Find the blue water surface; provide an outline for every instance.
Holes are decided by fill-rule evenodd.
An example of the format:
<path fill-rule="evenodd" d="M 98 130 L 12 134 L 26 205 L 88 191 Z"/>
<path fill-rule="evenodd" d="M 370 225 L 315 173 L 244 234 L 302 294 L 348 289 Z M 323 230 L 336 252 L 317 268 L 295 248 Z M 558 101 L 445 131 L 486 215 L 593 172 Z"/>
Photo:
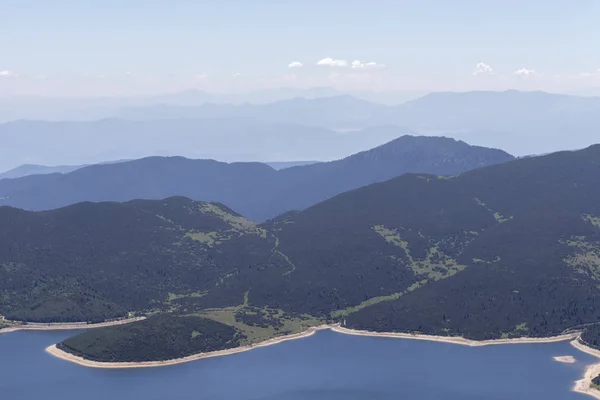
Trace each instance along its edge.
<path fill-rule="evenodd" d="M 434 342 L 353 336 L 323 330 L 311 337 L 223 357 L 211 358 L 167 367 L 111 370 L 86 368 L 55 358 L 44 351 L 46 347 L 74 334 L 63 331 L 20 331 L 0 335 L 0 398 L 26 400 L 54 399 L 69 400 L 139 399 L 150 400 L 426 400 L 581 400 L 589 397 L 571 391 L 574 381 L 581 378 L 586 366 L 595 361 L 592 357 L 573 348 L 568 342 L 545 344 L 523 344 L 477 347 L 470 347 Z M 575 364 L 558 363 L 551 357 L 571 355 L 578 359 Z"/>

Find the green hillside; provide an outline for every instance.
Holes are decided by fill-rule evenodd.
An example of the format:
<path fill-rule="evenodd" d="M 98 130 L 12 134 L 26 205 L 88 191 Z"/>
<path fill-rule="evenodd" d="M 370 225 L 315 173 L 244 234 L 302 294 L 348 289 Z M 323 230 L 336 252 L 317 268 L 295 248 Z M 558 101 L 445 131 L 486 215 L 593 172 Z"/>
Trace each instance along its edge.
<path fill-rule="evenodd" d="M 229 268 L 219 264 L 220 243 L 238 236 L 246 236 L 239 243 L 260 243 L 262 252 L 268 251 L 268 241 L 263 238 L 265 232 L 222 205 L 192 201 L 184 198 L 171 198 L 163 201 L 134 201 L 127 203 L 83 203 L 52 211 L 32 213 L 5 207 L 0 209 L 0 216 L 5 228 L 0 231 L 0 293 L 3 300 L 0 304 L 0 313 L 10 319 L 40 322 L 97 321 L 126 315 L 130 311 L 166 311 L 190 299 L 197 300 L 210 290 L 218 287 L 228 274 Z"/>
<path fill-rule="evenodd" d="M 301 212 L 288 213 L 262 225 L 253 224 L 222 205 L 192 201 L 184 198 L 123 203 L 84 203 L 53 211 L 34 213 L 0 207 L 0 220 L 8 222 L 0 237 L 0 313 L 11 319 L 34 321 L 101 320 L 131 312 L 199 316 L 234 327 L 247 344 L 327 321 L 340 321 L 350 328 L 460 336 L 476 339 L 555 335 L 575 326 L 600 322 L 600 145 L 580 151 L 558 153 L 479 169 L 451 178 L 412 174 L 347 192 Z M 92 337 L 97 348 L 90 350 L 90 335 L 78 339 L 77 352 L 97 354 L 102 347 L 121 349 L 120 341 L 108 343 L 101 332 Z M 170 330 L 169 324 L 158 325 L 157 330 Z M 122 329 L 136 329 L 137 322 Z M 198 350 L 189 346 L 186 355 Z M 215 349 L 225 344 L 207 346 Z"/>

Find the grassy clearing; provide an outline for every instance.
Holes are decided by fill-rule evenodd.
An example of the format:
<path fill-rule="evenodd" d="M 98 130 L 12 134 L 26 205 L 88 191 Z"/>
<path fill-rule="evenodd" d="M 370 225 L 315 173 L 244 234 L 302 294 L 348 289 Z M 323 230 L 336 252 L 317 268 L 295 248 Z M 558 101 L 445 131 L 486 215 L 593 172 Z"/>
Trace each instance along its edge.
<path fill-rule="evenodd" d="M 575 253 L 570 255 L 563 260 L 568 265 L 574 268 L 576 272 L 590 277 L 596 280 L 600 280 L 600 244 L 587 242 L 585 237 L 579 236 L 573 236 L 570 240 L 564 241 L 559 241 L 559 243 L 567 245 L 576 249 Z"/>
<path fill-rule="evenodd" d="M 267 230 L 258 226 L 257 223 L 250 221 L 241 216 L 234 215 L 225 211 L 216 205 L 208 203 L 203 203 L 200 205 L 200 209 L 204 214 L 212 215 L 221 219 L 232 227 L 232 230 L 236 232 L 243 233 L 255 234 L 267 240 Z"/>
<path fill-rule="evenodd" d="M 239 306 L 227 308 L 207 310 L 199 314 L 200 316 L 235 327 L 244 333 L 247 337 L 240 343 L 243 345 L 256 344 L 279 336 L 302 332 L 311 327 L 323 324 L 324 320 L 308 316 L 295 317 L 287 316 L 282 310 L 270 310 L 271 316 L 275 316 L 281 324 L 280 328 L 270 326 L 266 327 L 252 326 L 237 320 L 235 315 L 245 306 Z M 251 313 L 254 311 L 247 310 Z"/>
<path fill-rule="evenodd" d="M 515 331 L 518 332 L 528 332 L 529 330 L 528 326 L 527 328 L 527 323 L 520 323 L 522 324 L 518 324 L 515 328 Z"/>
<path fill-rule="evenodd" d="M 494 259 L 494 260 L 489 261 L 477 258 L 474 258 L 472 259 L 474 263 L 479 264 L 488 264 L 488 265 L 499 262 L 502 259 L 498 256 L 497 255 Z"/>
<path fill-rule="evenodd" d="M 503 223 L 513 219 L 513 216 L 511 216 L 507 217 L 496 211 L 495 211 L 489 207 L 482 201 L 479 198 L 475 197 L 474 200 L 477 204 L 492 213 L 495 219 L 498 223 Z"/>
<path fill-rule="evenodd" d="M 240 344 L 245 345 L 259 343 L 279 336 L 302 332 L 311 327 L 321 325 L 326 321 L 309 315 L 298 315 L 292 316 L 279 309 L 274 309 L 266 307 L 262 308 L 253 307 L 249 305 L 249 298 L 250 290 L 244 293 L 243 303 L 237 306 L 215 309 L 208 309 L 194 315 L 210 319 L 239 329 L 247 337 Z M 266 315 L 276 326 L 261 326 L 249 325 L 235 317 L 241 313 L 248 315 Z"/>
<path fill-rule="evenodd" d="M 516 325 L 514 330 L 511 332 L 505 332 L 501 333 L 500 339 L 507 339 L 526 336 L 529 331 L 529 329 L 527 325 L 527 323 L 522 323 L 517 325 Z"/>
<path fill-rule="evenodd" d="M 173 221 L 170 219 L 158 214 L 156 214 L 157 217 L 164 221 L 169 223 L 170 224 L 175 225 L 174 221 Z"/>
<path fill-rule="evenodd" d="M 585 252 L 577 254 L 567 257 L 564 261 L 569 265 L 573 267 L 578 273 L 590 276 L 597 280 L 600 280 L 600 249 L 592 252 Z"/>
<path fill-rule="evenodd" d="M 208 292 L 204 291 L 202 292 L 194 292 L 186 294 L 182 294 L 168 293 L 167 302 L 165 303 L 170 304 L 174 301 L 184 298 L 200 298 L 206 295 Z"/>
<path fill-rule="evenodd" d="M 436 247 L 431 247 L 425 260 L 413 260 L 411 268 L 417 275 L 425 275 L 430 279 L 435 281 L 448 278 L 465 269 L 466 266 L 459 264 L 452 258 L 444 254 Z"/>
<path fill-rule="evenodd" d="M 371 298 L 355 306 L 349 307 L 343 310 L 336 311 L 331 313 L 332 318 L 340 318 L 359 311 L 369 306 L 383 302 L 396 300 L 400 298 L 404 293 L 395 293 L 387 296 L 382 296 Z"/>
<path fill-rule="evenodd" d="M 342 318 L 348 315 L 359 311 L 367 307 L 380 303 L 388 301 L 393 301 L 399 299 L 403 295 L 418 289 L 420 288 L 429 282 L 428 278 L 413 284 L 403 292 L 396 293 L 386 296 L 380 296 L 369 299 L 355 306 L 349 307 L 343 310 L 339 310 L 331 313 L 332 318 Z"/>
<path fill-rule="evenodd" d="M 209 247 L 213 247 L 219 244 L 224 240 L 220 238 L 220 233 L 216 232 L 210 232 L 206 233 L 202 232 L 189 232 L 184 235 L 193 240 L 201 242 Z"/>
<path fill-rule="evenodd" d="M 389 229 L 382 225 L 376 225 L 371 228 L 376 232 L 389 243 L 405 250 L 409 249 L 408 248 L 408 242 L 403 240 L 397 230 L 393 229 Z"/>
<path fill-rule="evenodd" d="M 396 230 L 387 228 L 382 225 L 376 225 L 371 228 L 389 243 L 403 249 L 408 261 L 407 267 L 411 269 L 416 275 L 423 275 L 432 280 L 440 280 L 451 276 L 465 269 L 466 266 L 459 264 L 455 260 L 441 252 L 436 245 L 431 246 L 425 259 L 418 259 L 413 257 L 410 250 L 408 242 L 402 239 L 399 232 Z"/>
<path fill-rule="evenodd" d="M 234 215 L 225 211 L 215 204 L 205 203 L 198 203 L 199 211 L 207 215 L 211 215 L 222 220 L 231 227 L 222 231 L 202 232 L 194 231 L 185 233 L 185 237 L 198 241 L 210 247 L 214 247 L 219 245 L 224 242 L 236 237 L 246 234 L 256 235 L 264 239 L 268 239 L 268 234 L 267 230 L 250 221 L 243 217 Z M 190 211 L 195 213 L 195 210 Z"/>
<path fill-rule="evenodd" d="M 600 217 L 589 214 L 584 214 L 583 217 L 584 220 L 590 223 L 595 226 L 600 228 Z"/>
<path fill-rule="evenodd" d="M 200 203 L 200 211 L 205 214 L 211 215 L 219 218 L 226 222 L 233 227 L 238 229 L 243 230 L 256 226 L 256 223 L 250 221 L 243 217 L 234 215 L 227 212 L 222 209 L 218 206 L 214 204 L 208 203 Z"/>
<path fill-rule="evenodd" d="M 508 217 L 508 218 L 497 212 L 494 212 L 494 217 L 498 223 L 503 223 L 508 221 L 513 218 L 512 216 Z"/>

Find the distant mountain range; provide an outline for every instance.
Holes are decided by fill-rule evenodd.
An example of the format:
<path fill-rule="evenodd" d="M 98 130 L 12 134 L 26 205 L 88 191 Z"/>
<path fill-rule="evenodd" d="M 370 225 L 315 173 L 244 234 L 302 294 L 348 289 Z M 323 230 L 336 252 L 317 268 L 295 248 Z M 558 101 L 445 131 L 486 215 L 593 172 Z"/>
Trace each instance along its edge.
<path fill-rule="evenodd" d="M 209 160 L 193 160 L 180 157 L 154 157 L 131 161 L 85 167 L 66 174 L 58 173 L 0 180 L 0 205 L 9 205 L 31 210 L 47 210 L 85 201 L 126 201 L 134 199 L 159 199 L 174 196 L 185 196 L 193 199 L 223 203 L 251 220 L 262 220 L 274 217 L 286 211 L 303 209 L 342 192 L 392 178 L 408 172 L 417 172 L 441 175 L 454 175 L 476 168 L 510 161 L 514 157 L 503 151 L 473 146 L 448 138 L 403 136 L 382 146 L 335 161 L 276 170 L 268 165 L 259 163 L 226 163 Z"/>
<path fill-rule="evenodd" d="M 356 129 L 379 125 L 380 121 L 386 123 L 387 116 L 385 114 L 389 107 L 363 100 L 347 95 L 310 99 L 296 98 L 263 105 L 243 104 L 239 105 L 225 104 L 207 104 L 195 107 L 187 107 L 159 104 L 149 107 L 128 108 L 117 111 L 112 117 L 129 120 L 186 119 L 235 118 L 248 118 L 269 123 L 285 123 L 329 128 L 336 130 Z"/>
<path fill-rule="evenodd" d="M 48 166 L 32 164 L 24 164 L 22 165 L 4 172 L 0 174 L 0 180 L 5 179 L 13 179 L 33 175 L 42 175 L 58 173 L 63 174 L 69 173 L 90 165 L 68 165 Z M 97 164 L 110 164 L 128 161 L 130 160 L 118 160 L 116 161 L 105 161 Z"/>
<path fill-rule="evenodd" d="M 0 174 L 0 179 L 12 179 L 19 178 L 32 175 L 42 175 L 56 173 L 60 173 L 62 174 L 71 172 L 86 166 L 88 165 L 72 166 L 47 166 L 31 164 L 24 164 L 22 165 L 4 172 Z"/>
<path fill-rule="evenodd" d="M 600 134 L 600 97 L 585 97 L 537 92 L 506 91 L 502 92 L 446 92 L 432 93 L 397 106 L 388 106 L 372 103 L 345 95 L 318 99 L 294 99 L 266 105 L 207 105 L 196 107 L 156 106 L 148 109 L 144 108 L 125 109 L 115 116 L 126 119 L 190 118 L 206 118 L 213 115 L 230 118 L 235 117 L 248 117 L 267 122 L 287 122 L 334 129 L 359 129 L 388 125 L 402 126 L 413 132 L 432 134 L 438 132 L 472 143 L 488 147 L 501 148 L 519 155 L 530 153 L 546 153 L 564 149 L 576 149 L 588 146 L 596 141 Z"/>
<path fill-rule="evenodd" d="M 251 334 L 261 327 L 262 340 L 284 334 L 304 323 L 339 323 L 348 328 L 382 332 L 399 332 L 486 339 L 554 336 L 573 328 L 586 329 L 600 321 L 600 201 L 600 144 L 583 150 L 522 159 L 480 168 L 452 177 L 412 173 L 343 193 L 300 212 L 283 214 L 261 225 L 248 221 L 223 204 L 199 202 L 182 197 L 121 203 L 80 203 L 52 211 L 32 212 L 0 206 L 0 313 L 11 319 L 30 321 L 98 321 L 131 313 L 164 315 L 120 328 L 102 328 L 63 343 L 64 350 L 101 361 L 141 361 L 179 357 L 194 353 L 220 349 L 257 338 Z M 129 175 L 145 164 L 128 163 L 84 168 L 62 177 L 73 176 L 85 170 L 115 169 L 129 164 Z M 383 160 L 385 154 L 398 154 L 390 147 L 358 156 L 355 160 Z M 190 337 L 195 332 L 202 337 L 216 331 L 224 335 L 200 348 Z M 244 165 L 244 171 L 271 170 L 267 165 Z M 131 180 L 118 180 L 114 183 L 125 191 Z M 153 347 L 157 337 L 161 338 L 158 354 Z M 77 184 L 86 184 L 88 176 L 81 176 Z M 595 334 L 585 340 L 597 341 L 598 329 Z M 232 182 L 223 179 L 223 187 L 231 187 Z"/>
<path fill-rule="evenodd" d="M 59 173 L 63 175 L 88 166 L 90 165 L 53 166 L 49 166 L 29 164 L 25 164 L 12 169 L 11 169 L 0 174 L 0 179 L 13 179 L 33 175 L 43 175 Z M 299 166 L 314 164 L 319 161 L 289 161 L 287 162 L 264 162 L 268 165 L 277 170 Z M 97 163 L 100 164 L 108 164 L 122 162 L 131 160 L 121 160 L 117 161 Z"/>
<path fill-rule="evenodd" d="M 407 129 L 391 126 L 344 133 L 324 128 L 303 126 L 296 124 L 263 122 L 247 118 L 228 118 L 224 119 L 187 119 L 135 121 L 129 120 L 109 119 L 91 122 L 18 121 L 0 124 L 0 169 L 9 169 L 22 164 L 65 165 L 95 164 L 106 160 L 135 159 L 150 156 L 183 156 L 191 158 L 207 158 L 225 161 L 248 161 L 329 160 L 338 159 L 385 143 L 411 131 Z"/>
<path fill-rule="evenodd" d="M 387 106 L 346 95 L 312 98 L 294 98 L 267 104 L 238 104 L 204 103 L 200 105 L 184 105 L 162 102 L 143 105 L 126 105 L 93 113 L 88 117 L 102 120 L 71 122 L 21 121 L 0 124 L 0 168 L 8 168 L 23 164 L 89 164 L 108 159 L 129 159 L 157 155 L 181 155 L 193 158 L 209 158 L 227 161 L 276 160 L 332 160 L 382 144 L 404 133 L 448 136 L 480 146 L 503 149 L 518 156 L 548 153 L 563 149 L 583 149 L 597 140 L 600 130 L 600 97 L 582 97 L 536 92 L 495 92 L 433 93 L 397 106 Z"/>
<path fill-rule="evenodd" d="M 76 121 L 101 119 L 115 116 L 121 108 L 136 107 L 146 107 L 161 104 L 176 106 L 200 106 L 206 104 L 267 104 L 297 98 L 314 99 L 344 95 L 351 95 L 358 98 L 380 104 L 398 105 L 428 93 L 423 91 L 358 92 L 343 92 L 330 87 L 317 87 L 306 89 L 284 88 L 257 91 L 245 93 L 212 93 L 195 89 L 178 92 L 147 96 L 115 97 L 50 97 L 20 96 L 0 97 L 0 122 L 23 119 L 60 121 L 58 120 L 72 120 Z"/>

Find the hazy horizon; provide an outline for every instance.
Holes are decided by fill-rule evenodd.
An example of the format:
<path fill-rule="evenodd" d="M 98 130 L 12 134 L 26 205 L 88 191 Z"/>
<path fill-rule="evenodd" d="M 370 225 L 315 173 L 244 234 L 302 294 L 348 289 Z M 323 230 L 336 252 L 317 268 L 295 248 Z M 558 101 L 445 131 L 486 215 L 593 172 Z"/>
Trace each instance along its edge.
<path fill-rule="evenodd" d="M 286 2 L 229 0 L 218 3 L 179 0 L 168 3 L 153 0 L 142 3 L 93 0 L 83 3 L 60 0 L 51 3 L 22 0 L 3 3 L 3 36 L 11 38 L 10 45 L 3 48 L 0 60 L 0 97 L 27 95 L 58 97 L 90 97 L 156 95 L 195 89 L 215 93 L 236 93 L 288 88 L 295 89 L 330 87 L 345 92 L 421 92 L 519 89 L 565 93 L 600 94 L 600 55 L 594 51 L 599 32 L 600 3 L 591 0 L 543 2 L 536 0 L 525 3 L 510 0 L 500 3 L 462 0 L 450 3 L 435 1 L 372 1 Z"/>
<path fill-rule="evenodd" d="M 51 165 L 87 164 L 116 159 L 167 154 L 227 161 L 254 161 L 333 160 L 379 145 L 406 133 L 448 136 L 475 145 L 501 149 L 518 156 L 576 149 L 598 142 L 600 127 L 600 54 L 594 51 L 600 32 L 600 1 L 582 0 L 479 2 L 475 0 L 444 2 L 438 0 L 308 1 L 226 0 L 220 2 L 177 0 L 167 3 L 157 0 L 120 2 L 116 0 L 71 1 L 7 0 L 2 5 L 2 34 L 10 40 L 0 53 L 0 126 L 2 165 L 6 168 L 29 163 Z M 344 132 L 364 133 L 341 137 Z"/>
<path fill-rule="evenodd" d="M 513 88 L 494 90 L 483 89 L 451 90 L 348 90 L 338 89 L 333 86 L 318 86 L 302 88 L 297 88 L 286 86 L 276 88 L 234 91 L 205 90 L 191 87 L 172 91 L 159 91 L 147 93 L 135 93 L 120 95 L 82 94 L 65 94 L 61 93 L 51 94 L 0 94 L 0 99 L 12 100 L 19 99 L 56 99 L 60 100 L 81 99 L 152 99 L 166 96 L 203 94 L 221 96 L 239 96 L 259 94 L 281 94 L 281 97 L 274 97 L 271 103 L 297 98 L 310 98 L 305 95 L 320 91 L 326 92 L 313 98 L 325 98 L 343 96 L 348 96 L 360 98 L 366 95 L 397 95 L 409 99 L 391 105 L 399 105 L 407 101 L 435 93 L 496 93 L 511 92 L 534 93 L 543 93 L 581 97 L 600 97 L 600 87 L 591 87 L 586 90 L 560 91 L 537 89 L 526 90 Z M 376 100 L 364 99 L 376 103 L 382 103 Z"/>

